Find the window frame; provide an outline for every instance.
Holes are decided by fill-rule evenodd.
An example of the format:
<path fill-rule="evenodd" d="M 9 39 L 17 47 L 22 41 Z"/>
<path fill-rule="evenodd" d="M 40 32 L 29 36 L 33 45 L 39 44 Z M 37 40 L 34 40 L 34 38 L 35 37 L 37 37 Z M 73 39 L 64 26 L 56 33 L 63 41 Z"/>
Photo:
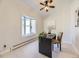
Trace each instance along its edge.
<path fill-rule="evenodd" d="M 33 18 L 28 16 L 21 16 L 24 17 L 24 34 L 22 34 L 22 28 L 23 24 L 22 23 L 23 19 L 21 17 L 21 36 L 23 37 L 27 37 L 31 36 L 36 35 L 37 31 L 34 33 L 32 33 L 32 29 L 31 20 L 35 20 L 35 25 L 36 23 L 36 19 Z M 25 18 L 29 19 L 30 21 L 30 34 L 26 35 L 26 19 Z M 36 24 L 35 26 L 35 31 L 36 29 Z"/>

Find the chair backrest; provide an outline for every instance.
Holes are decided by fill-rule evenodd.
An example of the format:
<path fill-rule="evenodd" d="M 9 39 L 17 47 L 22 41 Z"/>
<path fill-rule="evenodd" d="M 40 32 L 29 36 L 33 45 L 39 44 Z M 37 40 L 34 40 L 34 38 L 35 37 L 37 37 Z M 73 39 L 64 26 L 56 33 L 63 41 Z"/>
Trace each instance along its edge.
<path fill-rule="evenodd" d="M 57 37 L 57 40 L 61 42 L 62 36 L 63 36 L 63 32 L 60 32 Z"/>

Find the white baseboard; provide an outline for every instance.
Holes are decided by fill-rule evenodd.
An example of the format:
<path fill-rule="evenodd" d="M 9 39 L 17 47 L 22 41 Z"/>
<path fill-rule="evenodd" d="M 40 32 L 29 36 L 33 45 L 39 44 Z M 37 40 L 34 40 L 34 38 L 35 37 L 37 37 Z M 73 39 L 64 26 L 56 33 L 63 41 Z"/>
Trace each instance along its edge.
<path fill-rule="evenodd" d="M 12 46 L 10 50 L 11 51 L 17 49 L 21 47 L 34 41 L 38 38 L 36 37 L 32 37 L 34 38 L 30 38 L 30 39 L 25 41 Z"/>
<path fill-rule="evenodd" d="M 3 55 L 11 51 L 9 50 L 11 49 L 6 49 L 2 51 L 0 51 L 0 55 Z"/>
<path fill-rule="evenodd" d="M 73 43 L 67 41 L 63 41 L 62 43 L 71 44 Z"/>
<path fill-rule="evenodd" d="M 21 47 L 27 44 L 27 43 L 30 43 L 32 41 L 36 40 L 37 36 L 30 39 L 29 42 L 26 41 L 25 43 L 22 44 L 15 47 L 7 48 L 6 49 L 2 49 L 2 51 L 0 51 L 0 55 L 3 55 L 9 52 L 11 52 L 14 49 L 18 48 L 18 47 Z M 33 39 L 33 40 L 32 40 Z"/>

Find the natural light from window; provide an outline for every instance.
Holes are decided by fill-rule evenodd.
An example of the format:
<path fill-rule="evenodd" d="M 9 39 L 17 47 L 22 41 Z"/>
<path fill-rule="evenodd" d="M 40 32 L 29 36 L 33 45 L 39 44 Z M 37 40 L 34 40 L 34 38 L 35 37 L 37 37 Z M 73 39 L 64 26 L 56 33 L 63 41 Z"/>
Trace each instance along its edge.
<path fill-rule="evenodd" d="M 36 34 L 36 20 L 30 17 L 26 16 L 22 16 L 21 20 L 22 18 L 22 36 L 30 36 Z"/>

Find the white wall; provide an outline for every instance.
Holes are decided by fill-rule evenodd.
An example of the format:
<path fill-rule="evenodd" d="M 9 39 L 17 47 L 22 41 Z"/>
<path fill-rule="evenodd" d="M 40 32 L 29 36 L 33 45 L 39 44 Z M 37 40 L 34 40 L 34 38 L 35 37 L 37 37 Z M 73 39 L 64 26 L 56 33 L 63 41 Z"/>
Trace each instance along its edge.
<path fill-rule="evenodd" d="M 0 0 L 0 52 L 3 48 L 3 45 L 6 44 L 7 46 L 7 48 L 9 48 L 16 44 L 20 42 L 27 41 L 25 40 L 29 39 L 29 37 L 27 38 L 22 38 L 21 33 L 21 16 L 26 15 L 26 16 L 30 16 L 36 18 L 37 22 L 37 35 L 40 31 L 41 33 L 43 29 L 42 22 L 42 20 L 39 15 L 32 10 L 28 5 L 21 3 L 23 1 L 19 0 Z"/>
<path fill-rule="evenodd" d="M 78 8 L 79 10 L 79 0 L 74 0 L 74 1 L 71 6 L 71 19 L 72 29 L 71 27 L 72 31 L 72 36 L 74 47 L 76 50 L 79 55 L 79 27 L 76 27 L 74 26 L 76 21 L 76 12 L 75 12 Z M 73 5 L 73 9 L 72 7 Z"/>
<path fill-rule="evenodd" d="M 63 38 L 63 42 L 72 43 L 71 34 L 70 35 L 71 31 L 71 23 L 70 25 L 71 21 L 70 23 L 71 15 L 70 9 L 71 10 L 70 8 L 73 0 L 57 0 L 53 1 L 55 2 L 55 7 L 56 5 L 55 9 L 52 9 L 52 13 L 51 13 L 50 17 L 47 18 L 44 22 L 44 29 L 47 33 L 48 32 L 47 28 L 49 23 L 50 24 L 52 25 L 55 20 L 56 26 L 56 32 L 62 32 L 60 31 L 64 32 Z"/>

